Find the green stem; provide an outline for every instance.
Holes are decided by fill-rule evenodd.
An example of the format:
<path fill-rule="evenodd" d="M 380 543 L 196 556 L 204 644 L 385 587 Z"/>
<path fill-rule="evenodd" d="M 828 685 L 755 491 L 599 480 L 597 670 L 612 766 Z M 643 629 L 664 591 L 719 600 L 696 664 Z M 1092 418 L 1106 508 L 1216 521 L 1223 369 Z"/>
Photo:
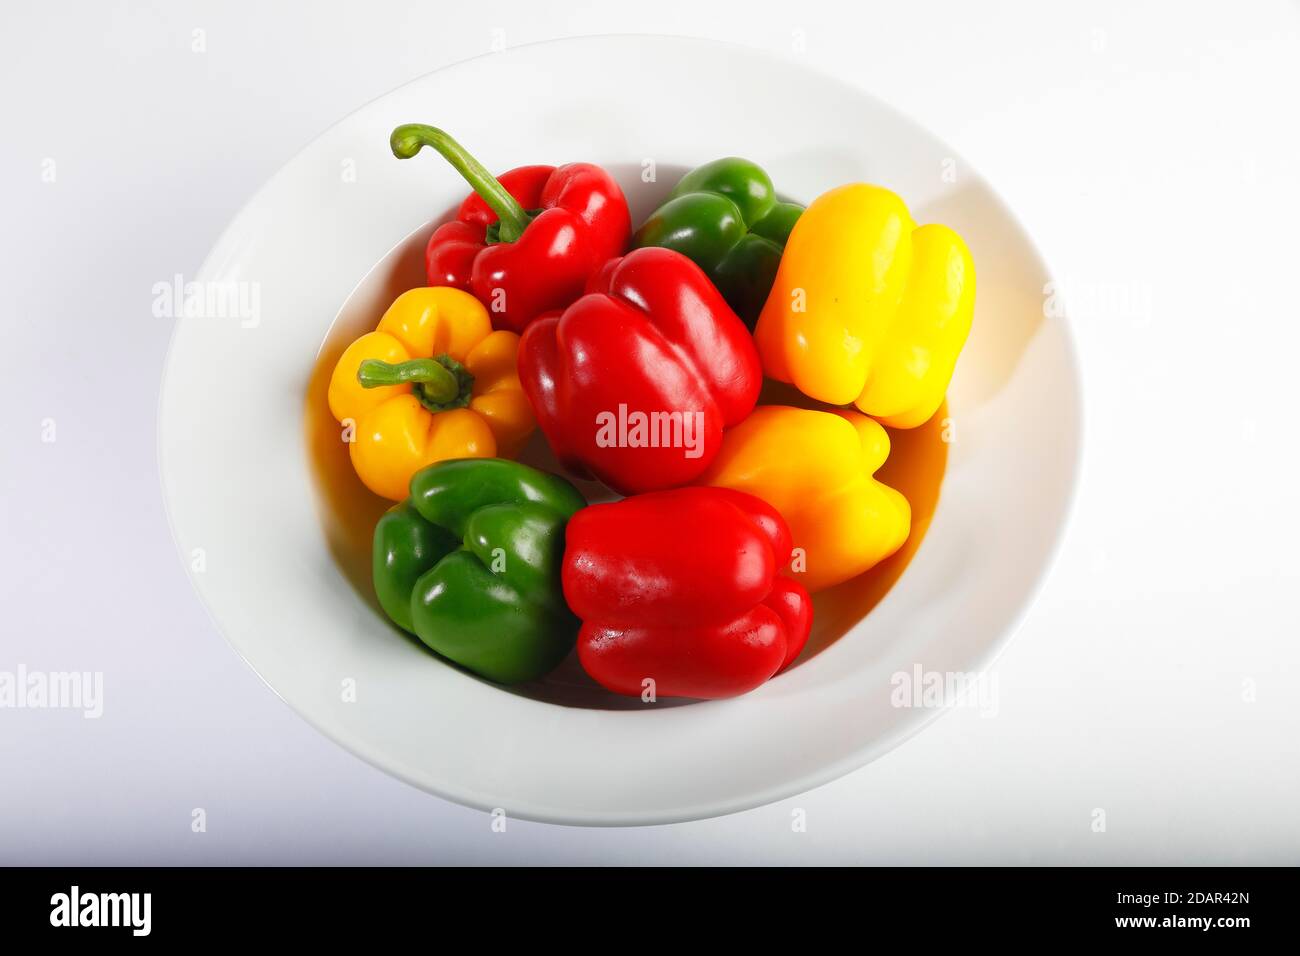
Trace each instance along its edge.
<path fill-rule="evenodd" d="M 412 384 L 417 397 L 425 407 L 434 413 L 467 406 L 472 393 L 473 377 L 460 363 L 445 354 L 434 358 L 416 358 L 395 364 L 376 359 L 368 359 L 361 362 L 357 374 L 358 381 L 365 388 Z"/>
<path fill-rule="evenodd" d="M 393 131 L 390 138 L 391 151 L 400 159 L 408 159 L 416 155 L 422 147 L 429 146 L 437 151 L 457 170 L 497 216 L 500 222 L 500 241 L 509 243 L 518 239 L 532 219 L 520 204 L 491 173 L 446 132 L 424 124 L 404 124 Z"/>

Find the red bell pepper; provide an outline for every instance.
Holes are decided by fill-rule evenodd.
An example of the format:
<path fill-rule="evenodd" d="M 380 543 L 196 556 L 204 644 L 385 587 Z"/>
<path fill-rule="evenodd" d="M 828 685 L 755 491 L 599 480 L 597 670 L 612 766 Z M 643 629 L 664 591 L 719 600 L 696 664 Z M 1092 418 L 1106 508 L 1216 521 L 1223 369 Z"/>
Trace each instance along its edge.
<path fill-rule="evenodd" d="M 801 585 L 777 573 L 791 556 L 791 533 L 777 511 L 755 496 L 725 488 L 689 487 L 594 505 L 578 512 L 568 523 L 562 575 L 563 594 L 571 610 L 583 620 L 578 639 L 579 661 L 590 676 L 611 691 L 636 697 L 653 688 L 655 695 L 718 699 L 747 693 L 790 664 L 805 646 L 812 622 L 811 598 Z"/>
<path fill-rule="evenodd" d="M 626 249 L 630 236 L 630 213 L 621 189 L 605 169 L 588 163 L 572 163 L 557 167 L 539 165 L 519 167 L 496 178 L 445 132 L 429 126 L 410 124 L 398 127 L 391 136 L 392 151 L 398 158 L 411 158 L 426 144 L 441 153 L 475 190 L 461 205 L 455 219 L 434 230 L 425 252 L 429 286 L 450 286 L 470 292 L 486 306 L 496 328 L 520 332 L 541 312 L 564 308 L 581 295 L 591 272 Z"/>
<path fill-rule="evenodd" d="M 624 495 L 687 485 L 706 469 L 718 451 L 724 428 L 740 423 L 754 408 L 762 381 L 761 363 L 749 332 L 699 266 L 679 252 L 648 246 L 606 263 L 590 280 L 587 294 L 562 312 L 541 317 L 527 329 L 520 343 L 518 370 L 523 388 L 554 451 L 568 469 L 583 477 L 593 476 Z"/>

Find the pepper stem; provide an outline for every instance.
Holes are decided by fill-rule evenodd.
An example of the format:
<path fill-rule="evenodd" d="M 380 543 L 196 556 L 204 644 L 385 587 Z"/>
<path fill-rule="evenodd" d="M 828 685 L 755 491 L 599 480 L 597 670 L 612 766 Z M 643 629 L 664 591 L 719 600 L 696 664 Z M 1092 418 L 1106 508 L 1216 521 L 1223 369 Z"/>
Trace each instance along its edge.
<path fill-rule="evenodd" d="M 391 135 L 390 144 L 393 154 L 400 159 L 408 159 L 416 155 L 422 147 L 429 146 L 436 150 L 456 169 L 496 215 L 500 221 L 499 241 L 508 243 L 515 241 L 521 236 L 532 218 L 522 206 L 487 169 L 446 132 L 424 124 L 405 124 L 396 128 Z"/>
<path fill-rule="evenodd" d="M 447 354 L 433 358 L 421 358 L 411 359 L 395 364 L 376 359 L 366 359 L 359 364 L 357 375 L 358 382 L 365 388 L 412 384 L 415 395 L 428 410 L 437 412 L 466 407 L 470 402 L 474 377 L 458 362 Z"/>

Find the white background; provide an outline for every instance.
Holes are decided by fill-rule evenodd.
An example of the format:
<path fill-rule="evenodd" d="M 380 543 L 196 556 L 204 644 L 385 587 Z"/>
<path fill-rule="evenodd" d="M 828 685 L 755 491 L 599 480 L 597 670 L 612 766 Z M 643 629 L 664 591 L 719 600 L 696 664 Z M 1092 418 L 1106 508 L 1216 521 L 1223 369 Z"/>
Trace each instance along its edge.
<path fill-rule="evenodd" d="M 4 280 L 0 356 L 0 669 L 103 671 L 105 704 L 99 721 L 66 710 L 0 710 L 0 863 L 693 862 L 1300 863 L 1300 754 L 1295 373 L 1300 344 L 1300 11 L 1286 3 L 864 4 L 793 2 L 698 3 L 371 3 L 6 4 L 0 22 L 0 269 Z M 225 223 L 275 169 L 335 119 L 406 80 L 489 49 L 498 28 L 508 46 L 579 34 L 634 32 L 714 37 L 773 51 L 843 77 L 918 119 L 975 164 L 1019 215 L 1064 287 L 1084 375 L 1086 443 L 1078 503 L 1056 569 L 997 669 L 998 714 L 958 709 L 882 760 L 821 789 L 754 811 L 690 824 L 627 830 L 566 828 L 512 821 L 498 834 L 485 814 L 442 802 L 387 777 L 318 735 L 281 703 L 229 649 L 195 598 L 166 526 L 155 459 L 157 389 L 172 322 L 151 315 L 153 283 L 194 272 Z M 627 85 L 629 111 L 648 76 L 592 78 Z M 192 809 L 207 811 L 207 833 L 191 832 Z M 792 831 L 793 810 L 806 812 L 807 832 Z M 55 420 L 56 441 L 41 442 L 44 420 Z"/>

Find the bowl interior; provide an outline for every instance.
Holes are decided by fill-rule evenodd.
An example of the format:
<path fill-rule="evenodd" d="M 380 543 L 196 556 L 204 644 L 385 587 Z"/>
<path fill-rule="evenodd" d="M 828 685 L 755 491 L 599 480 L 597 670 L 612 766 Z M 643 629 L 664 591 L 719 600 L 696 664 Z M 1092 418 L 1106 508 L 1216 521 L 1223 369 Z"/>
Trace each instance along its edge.
<path fill-rule="evenodd" d="M 340 429 L 328 411 L 326 395 L 333 367 L 349 343 L 372 328 L 391 302 L 404 291 L 425 284 L 424 249 L 434 226 L 452 217 L 454 209 L 404 238 L 367 272 L 342 305 L 323 340 L 306 391 L 303 418 L 313 486 L 326 545 L 355 594 L 383 620 L 371 579 L 370 548 L 374 524 L 391 503 L 366 489 L 352 469 Z M 947 454 L 945 405 L 925 426 L 904 430 L 890 429 L 891 455 L 877 477 L 906 494 L 913 511 L 912 533 L 899 552 L 865 574 L 814 596 L 814 630 L 794 669 L 811 659 L 856 625 L 878 603 L 903 572 L 926 534 L 938 500 Z M 538 680 L 499 689 L 557 705 L 603 709 L 646 710 L 642 701 L 610 693 L 585 675 L 573 651 L 553 672 Z M 643 221 L 689 167 L 660 165 L 655 188 L 642 188 L 640 167 L 611 162 L 608 167 L 628 195 L 637 197 L 632 209 L 634 224 Z M 545 471 L 566 474 L 538 430 L 518 459 Z M 822 407 L 790 387 L 769 380 L 760 403 Z M 579 480 L 568 474 L 590 503 L 619 497 L 597 482 Z M 434 653 L 395 627 L 395 637 L 407 640 L 415 653 Z M 669 707 L 695 703 L 685 699 L 662 699 L 658 706 Z"/>

